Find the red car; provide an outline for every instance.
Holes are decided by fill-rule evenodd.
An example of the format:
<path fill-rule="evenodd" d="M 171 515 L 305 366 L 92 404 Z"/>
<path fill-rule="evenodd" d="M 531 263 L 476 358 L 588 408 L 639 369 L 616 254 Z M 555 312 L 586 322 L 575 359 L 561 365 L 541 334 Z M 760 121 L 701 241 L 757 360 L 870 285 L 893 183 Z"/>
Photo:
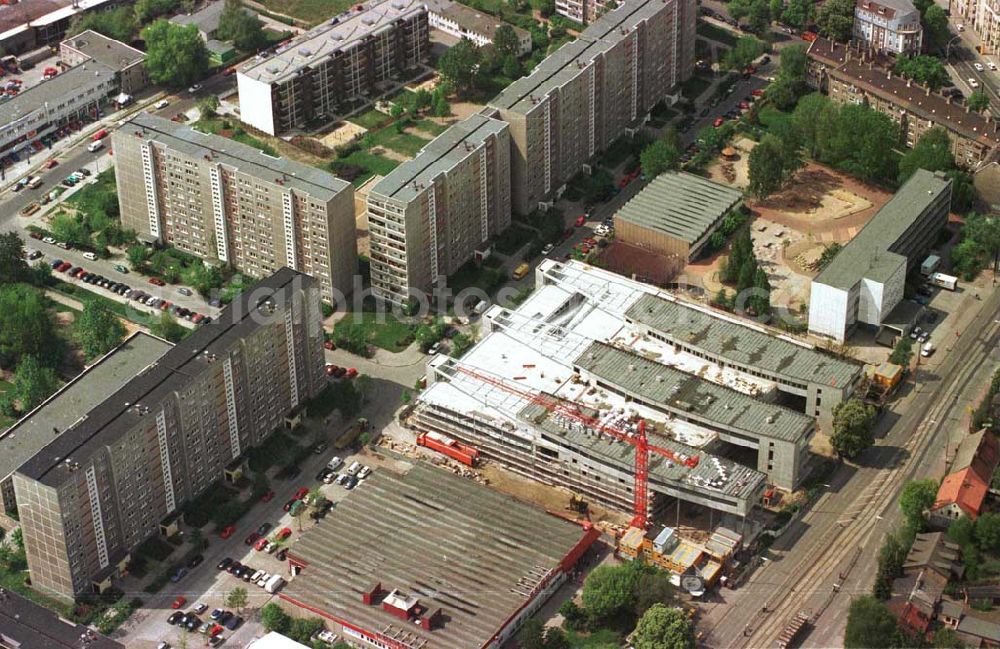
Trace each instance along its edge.
<path fill-rule="evenodd" d="M 333 376 L 337 370 L 339 366 L 332 364 L 327 364 L 325 367 L 325 371 L 328 376 Z"/>
<path fill-rule="evenodd" d="M 586 221 L 586 215 L 582 215 L 576 218 L 575 225 L 576 227 L 580 227 L 583 226 Z"/>
<path fill-rule="evenodd" d="M 590 237 L 583 239 L 583 243 L 587 244 L 587 245 L 592 247 L 597 245 L 597 243 L 595 239 L 591 237 Z"/>
<path fill-rule="evenodd" d="M 264 494 L 261 498 L 261 502 L 266 503 L 273 499 L 274 495 L 276 494 L 272 491 L 268 491 L 268 492 Z"/>
<path fill-rule="evenodd" d="M 92 138 L 93 141 L 97 141 L 102 139 L 108 135 L 107 130 L 103 129 L 94 134 Z"/>
<path fill-rule="evenodd" d="M 170 301 L 164 300 L 160 307 L 161 310 L 166 311 L 172 304 Z"/>
<path fill-rule="evenodd" d="M 178 596 L 170 606 L 174 609 L 180 609 L 185 605 L 187 600 L 184 596 Z"/>
<path fill-rule="evenodd" d="M 260 535 L 254 532 L 247 536 L 244 542 L 246 545 L 251 546 L 258 542 L 259 539 L 261 538 Z"/>
<path fill-rule="evenodd" d="M 34 239 L 40 240 L 43 238 L 42 234 L 36 231 L 29 231 L 29 236 Z"/>
<path fill-rule="evenodd" d="M 716 128 L 721 127 L 724 123 L 725 121 L 723 117 L 719 117 L 714 120 L 713 125 Z"/>
<path fill-rule="evenodd" d="M 58 165 L 58 161 L 54 159 L 50 159 L 44 164 L 44 168 L 49 169 L 51 169 Z"/>
<path fill-rule="evenodd" d="M 356 375 L 357 377 L 358 371 L 354 368 L 348 368 L 345 374 L 345 378 L 350 379 L 354 378 Z"/>
<path fill-rule="evenodd" d="M 156 277 L 152 277 L 148 279 L 149 283 L 158 286 L 165 286 L 165 282 L 162 280 Z"/>
<path fill-rule="evenodd" d="M 751 91 L 751 95 L 755 97 L 759 97 L 763 96 L 764 92 L 762 89 L 755 89 Z"/>
<path fill-rule="evenodd" d="M 309 493 L 309 489 L 305 487 L 300 487 L 297 491 L 294 497 L 295 500 L 301 500 Z"/>
<path fill-rule="evenodd" d="M 334 342 L 330 340 L 326 340 L 324 343 L 324 348 L 328 350 L 332 350 L 336 349 Z"/>
<path fill-rule="evenodd" d="M 744 101 L 740 102 L 739 107 L 742 110 L 749 110 L 750 107 L 748 102 Z"/>
<path fill-rule="evenodd" d="M 276 540 L 282 541 L 288 538 L 292 534 L 292 530 L 288 527 L 284 527 L 275 536 Z"/>
<path fill-rule="evenodd" d="M 224 629 L 224 627 L 218 624 L 214 624 L 211 628 L 209 632 L 210 637 L 215 637 L 222 633 Z"/>
<path fill-rule="evenodd" d="M 262 537 L 254 544 L 254 549 L 258 551 L 263 551 L 268 543 L 268 539 L 266 537 Z"/>
<path fill-rule="evenodd" d="M 235 531 L 235 526 L 229 525 L 222 529 L 220 534 L 220 538 L 224 540 L 231 537 Z"/>

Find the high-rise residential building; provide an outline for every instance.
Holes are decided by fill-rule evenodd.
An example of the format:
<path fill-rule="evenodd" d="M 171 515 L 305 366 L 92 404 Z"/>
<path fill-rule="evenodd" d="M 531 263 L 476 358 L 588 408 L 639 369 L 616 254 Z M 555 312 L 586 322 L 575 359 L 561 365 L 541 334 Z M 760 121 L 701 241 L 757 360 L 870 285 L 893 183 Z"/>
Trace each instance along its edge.
<path fill-rule="evenodd" d="M 419 0 L 385 0 L 362 5 L 330 20 L 296 38 L 273 56 L 240 70 L 237 75 L 242 122 L 272 135 L 303 127 L 315 119 L 331 119 L 360 100 L 366 101 L 389 83 L 402 79 L 428 58 L 430 50 L 427 6 Z"/>
<path fill-rule="evenodd" d="M 967 24 L 981 39 L 981 53 L 996 56 L 1000 51 L 1000 0 L 956 0 L 948 5 L 952 18 L 968 20 Z"/>
<path fill-rule="evenodd" d="M 226 307 L 214 323 L 201 327 L 88 411 L 18 469 L 14 476 L 14 487 L 33 587 L 63 599 L 108 587 L 127 565 L 134 547 L 158 532 L 161 523 L 174 515 L 183 505 L 239 465 L 247 450 L 299 415 L 304 404 L 325 386 L 319 287 L 314 279 L 285 268 L 266 278 Z"/>
<path fill-rule="evenodd" d="M 858 45 L 865 50 L 907 56 L 920 54 L 922 45 L 922 29 L 920 13 L 909 0 L 856 0 L 853 36 Z"/>
<path fill-rule="evenodd" d="M 143 241 L 169 244 L 211 263 L 228 264 L 238 271 L 259 278 L 286 266 L 317 278 L 324 301 L 335 302 L 338 295 L 351 293 L 357 262 L 353 186 L 317 168 L 272 156 L 247 145 L 141 112 L 112 135 L 122 226 L 133 229 Z"/>
<path fill-rule="evenodd" d="M 438 276 L 451 274 L 472 257 L 481 244 L 507 227 L 511 218 L 510 142 L 508 125 L 501 121 L 477 114 L 451 127 L 430 143 L 412 160 L 400 165 L 371 189 L 366 200 L 370 237 L 372 288 L 376 294 L 397 303 L 405 301 L 410 295 L 409 290 L 428 291 Z"/>
<path fill-rule="evenodd" d="M 696 6 L 694 0 L 632 0 L 598 18 L 577 40 L 563 46 L 539 64 L 530 75 L 517 80 L 490 102 L 484 113 L 510 123 L 513 211 L 524 215 L 556 197 L 567 181 L 593 161 L 594 157 L 620 137 L 639 126 L 651 109 L 678 85 L 689 78 L 693 70 Z"/>

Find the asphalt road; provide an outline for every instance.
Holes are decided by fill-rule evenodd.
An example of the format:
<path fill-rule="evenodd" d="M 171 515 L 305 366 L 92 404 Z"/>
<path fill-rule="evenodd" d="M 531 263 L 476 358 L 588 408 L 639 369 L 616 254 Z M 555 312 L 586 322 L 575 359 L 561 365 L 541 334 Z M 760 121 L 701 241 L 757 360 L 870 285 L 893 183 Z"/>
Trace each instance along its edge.
<path fill-rule="evenodd" d="M 41 169 L 34 173 L 43 179 L 43 185 L 38 189 L 33 190 L 25 188 L 15 193 L 9 189 L 0 194 L 0 230 L 6 231 L 17 228 L 16 218 L 22 209 L 33 201 L 38 201 L 47 193 L 59 185 L 62 180 L 79 168 L 85 166 L 91 166 L 99 156 L 108 154 L 108 146 L 95 153 L 88 152 L 84 141 L 71 149 L 53 156 L 59 163 L 55 168 L 47 170 Z M 40 164 L 50 158 L 39 154 L 38 160 Z"/>

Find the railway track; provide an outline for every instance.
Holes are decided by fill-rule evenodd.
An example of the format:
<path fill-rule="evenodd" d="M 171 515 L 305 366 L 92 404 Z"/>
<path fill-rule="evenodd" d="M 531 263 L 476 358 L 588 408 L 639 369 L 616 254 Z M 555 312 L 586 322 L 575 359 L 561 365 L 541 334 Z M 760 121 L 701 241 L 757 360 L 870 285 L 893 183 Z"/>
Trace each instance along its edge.
<path fill-rule="evenodd" d="M 801 609 L 810 609 L 811 601 L 821 596 L 824 600 L 813 608 L 813 623 L 832 601 L 836 594 L 836 587 L 850 572 L 861 553 L 869 546 L 872 533 L 885 512 L 895 504 L 897 492 L 924 459 L 936 435 L 950 423 L 948 416 L 955 407 L 958 397 L 970 384 L 984 363 L 990 362 L 990 352 L 1000 337 L 1000 320 L 995 320 L 996 300 L 990 300 L 990 308 L 984 308 L 969 331 L 978 331 L 978 335 L 960 340 L 954 352 L 953 370 L 928 396 L 919 398 L 912 416 L 897 423 L 903 430 L 914 422 L 918 422 L 913 434 L 889 458 L 889 468 L 862 468 L 853 479 L 871 481 L 869 485 L 834 523 L 829 524 L 820 540 L 810 545 L 811 552 L 800 559 L 779 586 L 777 594 L 764 603 L 731 646 L 750 647 L 772 647 L 783 630 Z M 802 522 L 808 522 L 830 512 L 820 512 L 822 499 Z"/>

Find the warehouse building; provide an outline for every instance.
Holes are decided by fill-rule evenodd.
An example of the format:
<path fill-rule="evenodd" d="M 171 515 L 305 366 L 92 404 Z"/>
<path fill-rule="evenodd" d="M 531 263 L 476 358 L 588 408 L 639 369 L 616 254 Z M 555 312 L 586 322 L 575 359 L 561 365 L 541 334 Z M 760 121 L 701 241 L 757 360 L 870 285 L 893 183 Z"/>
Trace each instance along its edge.
<path fill-rule="evenodd" d="M 170 244 L 209 263 L 226 264 L 253 277 L 265 277 L 285 266 L 317 278 L 324 301 L 335 303 L 352 292 L 357 262 L 353 186 L 315 167 L 275 157 L 231 139 L 198 131 L 190 127 L 142 112 L 113 133 L 112 142 L 122 224 L 145 242 Z"/>
<path fill-rule="evenodd" d="M 86 625 L 72 622 L 62 617 L 58 613 L 6 589 L 0 587 L 0 647 L 7 649 L 124 649 L 124 645 L 96 632 Z"/>
<path fill-rule="evenodd" d="M 372 288 L 375 294 L 396 303 L 404 303 L 413 291 L 429 291 L 438 277 L 452 274 L 471 258 L 481 245 L 508 227 L 511 219 L 510 188 L 510 139 L 507 123 L 480 115 L 474 115 L 454 125 L 423 148 L 415 158 L 402 164 L 377 183 L 367 194 L 367 210 L 370 236 Z"/>
<path fill-rule="evenodd" d="M 325 386 L 319 288 L 313 279 L 284 268 L 239 296 L 213 322 L 198 329 L 88 411 L 17 469 L 13 480 L 32 586 L 66 602 L 81 594 L 108 589 L 127 566 L 133 549 L 160 530 L 160 524 L 239 464 L 248 448 L 261 444 L 276 428 L 293 425 L 304 404 Z"/>
<path fill-rule="evenodd" d="M 430 56 L 428 13 L 425 3 L 416 0 L 386 0 L 360 5 L 297 37 L 270 57 L 240 69 L 237 75 L 241 121 L 272 136 L 302 127 L 315 120 L 330 119 L 353 106 L 366 102 L 389 82 L 400 80 Z"/>
<path fill-rule="evenodd" d="M 484 109 L 484 113 L 509 122 L 512 142 L 512 204 L 515 212 L 525 215 L 553 200 L 576 173 L 586 170 L 596 155 L 640 125 L 652 108 L 693 73 L 696 7 L 693 0 L 634 0 L 602 15 L 575 40 L 559 48 L 536 67 L 531 74 L 512 83 Z"/>
<path fill-rule="evenodd" d="M 713 235 L 721 226 L 726 215 L 740 206 L 743 197 L 740 191 L 695 175 L 683 172 L 666 172 L 655 178 L 624 205 L 614 216 L 616 240 L 667 256 L 676 256 L 688 262 L 697 259 Z"/>
<path fill-rule="evenodd" d="M 946 224 L 950 207 L 952 184 L 944 174 L 918 170 L 872 218 L 811 283 L 809 318 L 809 332 L 843 343 L 858 324 L 878 329 L 902 301 L 907 273 L 927 255 L 939 231 Z"/>
<path fill-rule="evenodd" d="M 600 533 L 588 524 L 583 527 L 444 471 L 419 462 L 403 475 L 379 469 L 366 480 L 363 489 L 342 500 L 332 514 L 336 521 L 308 529 L 289 550 L 288 560 L 292 577 L 279 598 L 329 620 L 332 631 L 353 645 L 391 649 L 497 649 L 513 637 L 523 622 L 533 616 L 566 579 Z"/>

